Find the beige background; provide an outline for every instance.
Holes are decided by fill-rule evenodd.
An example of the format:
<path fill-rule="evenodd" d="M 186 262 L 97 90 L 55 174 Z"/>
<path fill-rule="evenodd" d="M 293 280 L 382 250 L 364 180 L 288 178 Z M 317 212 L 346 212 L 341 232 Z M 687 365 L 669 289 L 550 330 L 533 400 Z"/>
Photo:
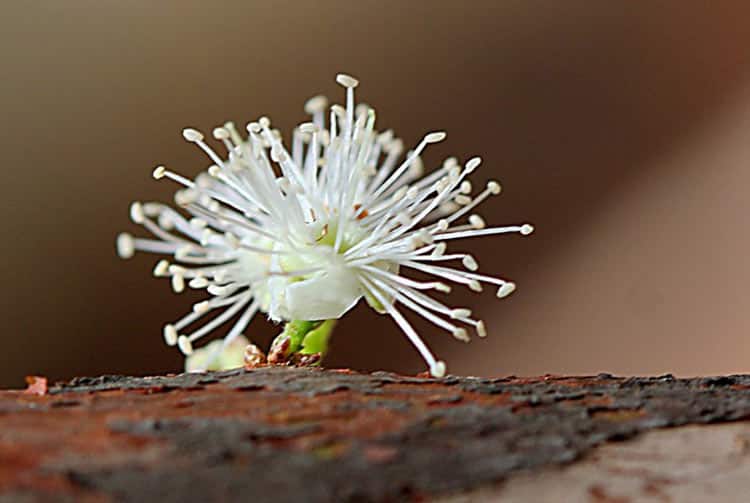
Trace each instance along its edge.
<path fill-rule="evenodd" d="M 486 163 L 475 179 L 500 178 L 506 191 L 484 207 L 487 218 L 498 223 L 532 220 L 539 230 L 533 238 L 499 237 L 465 246 L 476 251 L 484 270 L 513 278 L 521 286 L 510 300 L 460 293 L 457 304 L 474 303 L 491 327 L 491 338 L 466 345 L 425 329 L 426 338 L 454 372 L 486 375 L 556 372 L 672 373 L 718 373 L 750 370 L 748 278 L 750 149 L 750 6 L 745 2 L 729 2 L 435 1 L 111 2 L 70 0 L 4 3 L 0 20 L 0 148 L 3 165 L 0 204 L 5 226 L 0 270 L 3 280 L 0 385 L 21 385 L 24 374 L 39 373 L 55 378 L 104 373 L 147 373 L 178 369 L 181 357 L 161 344 L 161 323 L 179 317 L 194 300 L 172 295 L 167 284 L 149 278 L 152 256 L 121 262 L 113 253 L 116 232 L 131 229 L 126 213 L 130 200 L 169 199 L 174 186 L 150 179 L 151 168 L 160 162 L 191 176 L 207 164 L 199 152 L 184 143 L 179 132 L 187 124 L 207 130 L 229 118 L 243 123 L 266 113 L 285 131 L 304 118 L 301 107 L 306 98 L 321 91 L 340 101 L 342 94 L 332 77 L 341 70 L 361 78 L 360 98 L 377 107 L 380 126 L 394 128 L 411 145 L 427 130 L 446 129 L 449 139 L 426 153 L 427 165 L 437 165 L 446 155 L 482 155 Z M 360 308 L 340 325 L 329 365 L 416 372 L 424 365 L 390 320 Z M 257 318 L 248 334 L 264 343 L 277 329 Z"/>

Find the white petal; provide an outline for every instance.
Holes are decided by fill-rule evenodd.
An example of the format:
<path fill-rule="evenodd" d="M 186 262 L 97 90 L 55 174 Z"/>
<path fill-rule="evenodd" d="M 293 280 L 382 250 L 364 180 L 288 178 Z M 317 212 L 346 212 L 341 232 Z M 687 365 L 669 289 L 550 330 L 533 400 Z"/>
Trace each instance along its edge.
<path fill-rule="evenodd" d="M 335 267 L 316 277 L 289 285 L 286 289 L 285 295 L 287 314 L 291 319 L 306 320 L 317 320 L 336 319 L 341 317 L 356 304 L 363 294 L 361 287 L 355 274 L 349 269 L 345 267 Z"/>

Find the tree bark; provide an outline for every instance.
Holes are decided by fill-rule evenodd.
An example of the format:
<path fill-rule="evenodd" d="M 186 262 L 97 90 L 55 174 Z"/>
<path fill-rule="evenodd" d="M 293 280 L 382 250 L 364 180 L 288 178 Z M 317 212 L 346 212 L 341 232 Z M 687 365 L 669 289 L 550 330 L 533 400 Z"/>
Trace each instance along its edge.
<path fill-rule="evenodd" d="M 149 377 L 104 376 L 78 379 L 48 387 L 42 378 L 32 379 L 26 391 L 0 391 L 0 501 L 97 501 L 170 502 L 242 501 L 263 502 L 398 501 L 588 501 L 618 503 L 629 501 L 699 501 L 702 489 L 716 502 L 750 494 L 750 460 L 750 426 L 744 424 L 704 427 L 688 426 L 744 420 L 750 416 L 750 375 L 678 380 L 669 375 L 652 378 L 619 378 L 604 374 L 590 377 L 478 378 L 448 376 L 442 379 L 307 368 L 268 367 L 259 369 Z M 727 490 L 724 499 L 716 499 L 712 484 Z M 644 433 L 638 440 L 620 442 Z"/>

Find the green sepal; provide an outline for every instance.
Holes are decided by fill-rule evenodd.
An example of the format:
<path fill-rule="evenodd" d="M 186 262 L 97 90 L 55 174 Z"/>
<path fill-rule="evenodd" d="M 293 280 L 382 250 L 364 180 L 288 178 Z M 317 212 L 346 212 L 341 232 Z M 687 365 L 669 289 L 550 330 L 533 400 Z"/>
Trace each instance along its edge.
<path fill-rule="evenodd" d="M 298 353 L 305 354 L 311 354 L 320 353 L 321 356 L 325 355 L 328 349 L 328 342 L 333 329 L 337 320 L 332 320 L 325 321 L 317 327 L 307 333 L 302 342 L 302 346 Z"/>
<path fill-rule="evenodd" d="M 286 357 L 299 351 L 302 346 L 302 342 L 307 334 L 319 326 L 322 322 L 318 321 L 292 320 L 285 324 L 283 331 L 276 339 L 281 339 L 285 337 L 289 337 L 290 341 L 288 352 Z"/>

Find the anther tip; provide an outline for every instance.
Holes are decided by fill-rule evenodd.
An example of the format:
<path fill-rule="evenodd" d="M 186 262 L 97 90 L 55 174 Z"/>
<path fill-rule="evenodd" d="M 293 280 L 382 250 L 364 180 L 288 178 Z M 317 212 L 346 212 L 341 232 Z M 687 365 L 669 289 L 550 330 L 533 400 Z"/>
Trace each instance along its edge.
<path fill-rule="evenodd" d="M 491 194 L 496 195 L 500 194 L 502 190 L 502 188 L 500 184 L 496 181 L 491 181 L 487 183 L 487 188 L 490 192 Z"/>
<path fill-rule="evenodd" d="M 465 167 L 467 171 L 467 173 L 471 173 L 476 170 L 479 166 L 483 160 L 479 157 L 475 157 L 467 161 L 467 162 Z"/>
<path fill-rule="evenodd" d="M 201 276 L 197 276 L 189 281 L 188 285 L 192 288 L 195 289 L 201 289 L 206 288 L 209 284 L 209 282 L 205 277 Z"/>
<path fill-rule="evenodd" d="M 525 224 L 521 226 L 520 233 L 523 235 L 528 235 L 534 232 L 534 228 L 533 225 L 529 224 Z"/>
<path fill-rule="evenodd" d="M 116 244 L 118 256 L 123 259 L 128 259 L 132 257 L 135 252 L 135 248 L 134 239 L 132 235 L 128 233 L 120 233 L 117 237 Z"/>
<path fill-rule="evenodd" d="M 192 128 L 185 128 L 182 133 L 184 139 L 190 142 L 195 142 L 202 141 L 204 138 L 203 134 L 197 130 Z"/>
<path fill-rule="evenodd" d="M 512 282 L 507 282 L 499 287 L 496 294 L 497 298 L 502 298 L 506 297 L 515 291 L 516 287 L 516 284 Z"/>
<path fill-rule="evenodd" d="M 427 143 L 434 143 L 439 142 L 446 138 L 446 136 L 447 136 L 445 132 L 440 131 L 438 132 L 433 132 L 428 134 L 424 137 L 424 141 Z"/>
<path fill-rule="evenodd" d="M 184 291 L 185 287 L 185 283 L 183 274 L 178 273 L 173 273 L 171 280 L 171 284 L 172 288 L 175 293 L 180 293 Z"/>
<path fill-rule="evenodd" d="M 467 329 L 465 329 L 461 327 L 456 327 L 452 332 L 453 337 L 460 341 L 464 342 L 468 342 L 471 340 L 470 339 L 466 330 Z"/>
<path fill-rule="evenodd" d="M 198 193 L 194 190 L 189 188 L 176 191 L 174 197 L 175 203 L 179 206 L 187 206 L 197 201 L 198 197 Z"/>
<path fill-rule="evenodd" d="M 169 263 L 167 260 L 161 259 L 155 266 L 153 272 L 154 276 L 159 277 L 164 277 L 168 275 Z"/>
<path fill-rule="evenodd" d="M 467 269 L 471 271 L 475 271 L 479 268 L 478 264 L 474 258 L 470 255 L 465 255 L 462 260 L 462 263 Z"/>
<path fill-rule="evenodd" d="M 311 134 L 314 133 L 318 131 L 318 127 L 315 124 L 308 122 L 299 125 L 298 128 L 301 133 Z"/>
<path fill-rule="evenodd" d="M 444 377 L 446 373 L 446 366 L 445 362 L 441 361 L 435 361 L 430 367 L 430 373 L 433 377 L 440 378 Z"/>
<path fill-rule="evenodd" d="M 484 322 L 485 321 L 479 320 L 477 323 L 476 327 L 477 333 L 479 337 L 483 338 L 487 336 L 486 326 Z"/>
<path fill-rule="evenodd" d="M 450 293 L 451 289 L 451 287 L 445 283 L 439 282 L 434 285 L 435 290 L 445 293 Z"/>
<path fill-rule="evenodd" d="M 186 356 L 192 354 L 193 350 L 192 344 L 188 337 L 184 335 L 180 335 L 177 340 L 177 344 L 181 352 Z"/>
<path fill-rule="evenodd" d="M 145 221 L 145 216 L 142 204 L 137 201 L 130 204 L 130 217 L 133 222 L 137 224 L 141 224 Z"/>
<path fill-rule="evenodd" d="M 358 86 L 359 82 L 357 79 L 349 75 L 341 73 L 336 76 L 336 82 L 345 87 L 350 88 L 355 88 Z"/>
<path fill-rule="evenodd" d="M 166 168 L 163 166 L 158 166 L 153 170 L 152 174 L 153 178 L 159 180 L 157 179 L 162 179 L 166 174 Z"/>
<path fill-rule="evenodd" d="M 447 248 L 447 244 L 443 242 L 439 243 L 438 244 L 433 251 L 432 255 L 437 256 L 441 256 L 446 252 Z"/>
<path fill-rule="evenodd" d="M 217 165 L 211 165 L 208 169 L 208 174 L 215 178 L 218 178 L 221 173 L 221 168 Z"/>
<path fill-rule="evenodd" d="M 229 132 L 226 128 L 222 127 L 217 127 L 215 128 L 214 128 L 212 133 L 214 138 L 218 140 L 222 140 L 227 139 L 231 136 Z"/>
<path fill-rule="evenodd" d="M 327 97 L 320 95 L 311 98 L 304 104 L 304 109 L 307 114 L 313 114 L 320 111 L 324 110 L 328 103 Z"/>
<path fill-rule="evenodd" d="M 210 305 L 209 301 L 202 301 L 195 304 L 194 303 L 193 310 L 194 312 L 199 314 L 203 314 L 209 311 L 210 309 Z"/>
<path fill-rule="evenodd" d="M 477 230 L 485 228 L 486 224 L 484 220 L 481 216 L 476 214 L 472 214 L 469 218 L 469 222 L 472 227 Z"/>
<path fill-rule="evenodd" d="M 168 346 L 175 346 L 178 341 L 178 334 L 175 326 L 171 324 L 164 325 L 163 335 L 165 342 Z"/>
<path fill-rule="evenodd" d="M 206 228 L 207 224 L 207 222 L 203 219 L 196 217 L 192 218 L 191 218 L 189 222 L 190 226 L 194 229 L 199 230 Z"/>

